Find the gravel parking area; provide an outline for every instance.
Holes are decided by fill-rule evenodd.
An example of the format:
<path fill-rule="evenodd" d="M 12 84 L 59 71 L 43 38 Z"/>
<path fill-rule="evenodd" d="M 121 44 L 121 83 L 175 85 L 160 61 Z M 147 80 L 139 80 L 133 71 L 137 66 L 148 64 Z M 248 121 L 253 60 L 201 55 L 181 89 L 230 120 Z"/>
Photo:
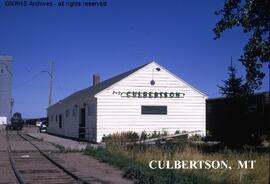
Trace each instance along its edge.
<path fill-rule="evenodd" d="M 44 133 L 40 133 L 38 127 L 34 126 L 26 126 L 23 128 L 23 132 L 31 136 L 31 137 L 39 139 L 44 141 L 45 142 L 51 143 L 55 145 L 59 145 L 65 148 L 66 150 L 81 151 L 87 148 L 87 143 L 83 142 L 81 142 L 56 136 Z"/>
<path fill-rule="evenodd" d="M 64 147 L 67 150 L 80 151 L 86 149 L 87 145 L 87 143 L 83 142 L 76 141 L 59 137 L 47 134 L 37 132 L 35 133 L 27 133 L 32 137 L 36 137 L 34 138 L 40 139 L 47 142 L 51 143 L 55 145 L 59 145 Z"/>

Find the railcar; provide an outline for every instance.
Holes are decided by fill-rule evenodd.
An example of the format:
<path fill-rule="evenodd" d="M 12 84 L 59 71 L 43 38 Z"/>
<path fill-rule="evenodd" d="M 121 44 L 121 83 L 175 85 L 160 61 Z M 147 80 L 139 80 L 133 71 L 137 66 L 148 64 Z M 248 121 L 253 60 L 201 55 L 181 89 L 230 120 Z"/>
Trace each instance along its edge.
<path fill-rule="evenodd" d="M 17 112 L 15 113 L 14 113 L 11 119 L 11 123 L 6 126 L 6 130 L 22 130 L 24 123 L 24 121 L 22 117 L 21 113 Z"/>

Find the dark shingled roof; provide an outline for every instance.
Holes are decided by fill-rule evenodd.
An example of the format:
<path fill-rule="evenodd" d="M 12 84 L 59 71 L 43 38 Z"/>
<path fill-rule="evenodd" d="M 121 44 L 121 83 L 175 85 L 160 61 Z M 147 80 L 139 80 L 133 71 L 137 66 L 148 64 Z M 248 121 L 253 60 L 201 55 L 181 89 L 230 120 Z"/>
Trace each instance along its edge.
<path fill-rule="evenodd" d="M 92 86 L 76 92 L 69 96 L 50 106 L 49 107 L 49 108 L 53 106 L 58 104 L 60 102 L 62 103 L 70 100 L 76 98 L 83 98 L 87 96 L 93 96 L 103 90 L 116 83 L 130 75 L 135 72 L 147 65 L 150 63 L 148 63 L 131 70 L 106 80 L 99 83 L 95 86 Z"/>

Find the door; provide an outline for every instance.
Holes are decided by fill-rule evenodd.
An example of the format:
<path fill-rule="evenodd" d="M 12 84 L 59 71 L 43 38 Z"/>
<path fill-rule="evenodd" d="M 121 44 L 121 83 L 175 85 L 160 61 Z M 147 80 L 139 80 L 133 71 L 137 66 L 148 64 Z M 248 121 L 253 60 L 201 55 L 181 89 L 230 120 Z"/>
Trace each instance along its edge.
<path fill-rule="evenodd" d="M 62 115 L 60 113 L 59 118 L 59 128 L 62 128 Z"/>
<path fill-rule="evenodd" d="M 85 123 L 85 119 L 86 121 L 85 114 L 85 108 L 81 108 L 80 111 L 80 116 L 79 131 L 79 138 L 81 139 L 85 139 L 85 131 L 86 133 L 85 128 L 86 130 Z"/>

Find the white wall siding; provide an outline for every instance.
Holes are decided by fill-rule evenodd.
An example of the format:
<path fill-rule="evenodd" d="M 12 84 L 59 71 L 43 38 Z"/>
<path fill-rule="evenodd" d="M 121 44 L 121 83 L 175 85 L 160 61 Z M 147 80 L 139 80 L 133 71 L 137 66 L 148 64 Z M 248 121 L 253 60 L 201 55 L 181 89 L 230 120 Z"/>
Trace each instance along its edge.
<path fill-rule="evenodd" d="M 136 72 L 119 82 L 113 85 L 96 95 L 97 99 L 97 141 L 99 142 L 104 134 L 109 134 L 114 132 L 129 131 L 134 131 L 141 132 L 145 130 L 150 132 L 155 130 L 159 131 L 166 130 L 173 134 L 176 130 L 187 131 L 200 130 L 205 135 L 205 100 L 206 96 L 202 94 L 164 69 L 155 63 L 152 63 Z M 185 93 L 184 98 L 132 98 L 122 97 L 112 93 L 116 91 L 126 92 L 128 91 L 155 92 L 178 92 Z M 141 105 L 167 106 L 167 115 L 141 115 Z M 155 85 L 151 87 L 150 82 L 153 78 L 155 81 Z M 159 72 L 154 69 L 157 67 L 162 68 Z"/>
<path fill-rule="evenodd" d="M 153 132 L 154 131 L 167 131 L 173 134 L 176 130 L 185 131 L 189 131 L 200 130 L 202 134 L 205 134 L 205 106 L 206 96 L 156 63 L 152 62 L 119 81 L 115 83 L 96 94 L 94 91 L 104 88 L 89 88 L 89 91 L 85 90 L 79 92 L 64 100 L 48 108 L 48 113 L 49 123 L 48 132 L 69 137 L 79 138 L 79 129 L 80 117 L 79 112 L 80 108 L 85 108 L 86 122 L 86 139 L 91 141 L 100 142 L 103 136 L 117 132 L 131 131 L 135 131 L 139 133 L 143 131 Z M 127 91 L 144 92 L 164 92 L 185 93 L 184 98 L 157 98 L 151 97 L 143 98 L 123 97 L 117 92 L 129 92 Z M 142 105 L 149 106 L 167 106 L 167 115 L 141 115 L 141 107 Z M 57 123 L 54 116 L 62 114 L 62 128 L 59 128 L 59 116 Z M 77 107 L 77 115 L 73 118 L 72 111 L 75 106 Z M 152 78 L 155 82 L 155 85 L 149 85 Z M 69 117 L 66 117 L 65 112 L 69 108 Z M 91 111 L 88 114 L 88 105 Z M 157 67 L 162 69 L 159 71 L 156 70 Z M 53 121 L 50 120 L 53 115 Z M 96 96 L 90 96 L 94 94 Z"/>
<path fill-rule="evenodd" d="M 81 98 L 76 98 L 71 100 L 67 102 L 59 103 L 49 108 L 48 109 L 48 117 L 49 121 L 48 132 L 51 133 L 59 135 L 71 137 L 75 138 L 79 138 L 79 132 L 80 114 L 80 110 L 81 108 L 85 108 L 85 112 L 86 122 L 85 121 L 86 129 L 86 139 L 92 141 L 96 142 L 96 99 L 94 98 L 90 98 L 88 95 L 87 97 Z M 62 114 L 62 128 L 59 128 L 59 115 Z M 73 111 L 74 107 L 76 110 L 76 114 L 77 115 L 73 116 Z M 69 110 L 69 115 L 67 118 L 66 115 L 66 110 Z M 58 121 L 56 122 L 55 116 L 57 115 L 58 117 Z M 88 105 L 90 108 L 90 113 L 88 113 Z M 51 121 L 51 116 L 53 116 L 53 121 Z"/>

